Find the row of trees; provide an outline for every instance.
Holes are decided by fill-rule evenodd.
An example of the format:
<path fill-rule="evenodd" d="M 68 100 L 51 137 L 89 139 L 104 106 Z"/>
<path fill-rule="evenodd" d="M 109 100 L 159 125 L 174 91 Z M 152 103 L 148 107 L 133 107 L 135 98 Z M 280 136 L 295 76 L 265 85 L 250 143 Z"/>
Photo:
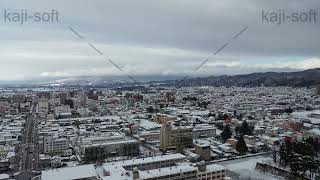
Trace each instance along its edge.
<path fill-rule="evenodd" d="M 237 140 L 238 140 L 237 144 L 236 149 L 240 154 L 244 154 L 248 152 L 248 148 L 244 140 L 243 136 L 246 135 L 252 135 L 252 131 L 250 130 L 249 126 L 246 121 L 243 121 L 242 125 L 240 126 L 238 130 L 237 131 L 237 127 L 236 130 L 235 130 L 237 134 Z M 225 142 L 232 137 L 232 132 L 229 126 L 227 125 L 225 125 L 223 130 L 221 134 L 221 138 L 223 142 Z"/>
<path fill-rule="evenodd" d="M 241 125 L 242 126 L 236 126 L 235 131 L 237 136 L 240 137 L 244 136 L 245 135 L 252 135 L 252 131 L 247 122 L 245 121 L 243 121 Z M 223 142 L 225 142 L 232 137 L 232 132 L 229 125 L 225 125 L 221 134 L 221 138 Z"/>
<path fill-rule="evenodd" d="M 311 176 L 316 173 L 320 173 L 320 161 L 318 158 L 318 156 L 320 148 L 320 143 L 318 138 L 308 137 L 310 138 L 304 139 L 301 141 L 287 141 L 281 144 L 280 147 L 279 154 L 280 160 L 280 164 L 281 166 L 290 167 L 292 173 L 295 175 L 305 176 L 308 171 Z"/>

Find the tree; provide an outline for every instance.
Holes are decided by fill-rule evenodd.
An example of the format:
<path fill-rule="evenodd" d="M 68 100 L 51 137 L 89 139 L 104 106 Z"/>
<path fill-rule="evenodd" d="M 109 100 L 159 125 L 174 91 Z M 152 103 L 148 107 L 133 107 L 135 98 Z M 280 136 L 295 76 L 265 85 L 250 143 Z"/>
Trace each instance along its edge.
<path fill-rule="evenodd" d="M 290 108 L 285 108 L 285 112 L 289 114 L 291 114 L 293 112 L 292 108 L 288 107 Z"/>
<path fill-rule="evenodd" d="M 235 132 L 238 136 L 240 134 L 241 126 L 237 125 L 235 128 Z"/>
<path fill-rule="evenodd" d="M 281 144 L 279 153 L 280 157 L 280 164 L 283 166 L 289 166 L 293 175 L 304 175 L 308 170 L 310 173 L 310 175 L 314 175 L 314 174 L 319 172 L 319 163 L 317 159 L 315 157 L 317 156 L 317 152 L 315 146 L 316 145 L 318 144 L 317 139 L 312 138 L 308 138 L 301 141 L 292 141 L 294 142 L 286 141 L 287 142 Z"/>
<path fill-rule="evenodd" d="M 79 120 L 75 120 L 77 121 L 73 121 L 72 124 L 78 128 L 79 130 L 80 122 Z"/>
<path fill-rule="evenodd" d="M 215 114 L 211 112 L 208 114 L 208 117 L 215 117 Z"/>
<path fill-rule="evenodd" d="M 238 120 L 242 120 L 243 118 L 243 114 L 241 112 L 240 114 L 236 114 L 236 117 Z"/>
<path fill-rule="evenodd" d="M 244 153 L 248 152 L 248 149 L 246 144 L 243 138 L 243 136 L 239 136 L 241 137 L 239 138 L 236 146 L 236 150 L 241 154 L 246 154 Z"/>
<path fill-rule="evenodd" d="M 232 137 L 232 133 L 229 126 L 227 124 L 224 128 L 223 132 L 221 133 L 221 137 L 223 141 L 224 142 L 225 142 Z"/>
<path fill-rule="evenodd" d="M 290 161 L 289 166 L 293 175 L 301 175 L 303 171 L 304 173 L 304 168 L 301 155 L 297 154 L 292 154 L 290 157 Z"/>
<path fill-rule="evenodd" d="M 223 122 L 218 122 L 215 124 L 216 126 L 219 130 L 223 130 L 224 129 Z"/>
<path fill-rule="evenodd" d="M 155 110 L 154 109 L 152 106 L 150 106 L 146 108 L 147 112 L 150 113 L 154 113 Z"/>
<path fill-rule="evenodd" d="M 240 134 L 243 135 L 252 135 L 252 133 L 247 122 L 247 121 L 244 120 L 241 125 L 240 130 Z"/>

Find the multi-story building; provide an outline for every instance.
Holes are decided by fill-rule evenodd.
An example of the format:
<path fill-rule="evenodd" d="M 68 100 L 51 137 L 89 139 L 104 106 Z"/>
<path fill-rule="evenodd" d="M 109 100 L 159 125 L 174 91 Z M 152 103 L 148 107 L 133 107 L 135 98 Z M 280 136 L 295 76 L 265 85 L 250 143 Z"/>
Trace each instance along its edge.
<path fill-rule="evenodd" d="M 200 156 L 200 159 L 203 160 L 210 160 L 211 158 L 211 149 L 210 145 L 199 144 L 195 144 L 195 153 Z"/>
<path fill-rule="evenodd" d="M 134 167 L 137 167 L 139 170 L 144 171 L 150 170 L 152 169 L 156 169 L 164 167 L 174 166 L 177 163 L 182 161 L 186 159 L 186 156 L 178 153 L 176 154 L 163 155 L 161 156 L 150 157 L 139 159 L 129 160 L 116 162 L 114 163 L 106 163 L 105 165 L 106 167 L 110 165 L 110 164 L 120 166 L 127 170 L 132 171 Z"/>
<path fill-rule="evenodd" d="M 133 172 L 133 179 L 136 180 L 153 180 L 157 179 L 166 180 L 176 180 L 180 179 L 191 180 L 197 180 L 197 167 L 191 166 L 190 164 L 184 163 L 185 164 L 180 164 L 176 166 L 171 167 L 167 167 L 145 171 L 139 171 L 138 169 L 134 169 Z"/>
<path fill-rule="evenodd" d="M 80 179 L 84 179 L 123 180 L 182 180 L 180 179 L 189 180 L 223 180 L 225 177 L 225 169 L 222 165 L 214 164 L 207 165 L 203 162 L 196 164 L 192 164 L 185 162 L 181 162 L 186 159 L 186 156 L 179 154 L 166 155 L 132 160 L 121 161 L 106 163 L 102 165 L 93 165 L 93 164 L 77 166 L 73 167 L 59 168 L 59 170 L 50 170 L 42 171 L 41 179 L 46 180 L 57 179 L 64 180 L 69 179 L 73 180 Z"/>
<path fill-rule="evenodd" d="M 118 156 L 136 156 L 140 153 L 139 146 L 139 142 L 136 140 L 120 140 L 122 141 L 111 142 L 92 144 L 86 145 L 81 148 L 84 150 L 82 150 L 84 158 L 87 161 L 93 161 L 98 159 L 103 158 Z"/>
<path fill-rule="evenodd" d="M 19 94 L 14 94 L 12 97 L 12 102 L 15 103 L 23 103 L 25 100 L 25 95 Z"/>
<path fill-rule="evenodd" d="M 45 138 L 44 136 L 43 143 L 44 149 L 44 153 L 48 154 L 52 154 L 61 153 L 68 149 L 69 147 L 69 146 L 68 142 L 66 138 L 55 138 L 51 136 L 46 136 Z"/>
<path fill-rule="evenodd" d="M 175 116 L 164 114 L 157 114 L 153 115 L 153 121 L 156 122 L 160 124 L 165 124 L 169 122 L 172 122 L 177 120 L 177 117 Z"/>
<path fill-rule="evenodd" d="M 193 127 L 189 126 L 181 126 L 175 127 L 171 124 L 164 124 L 161 129 L 160 132 L 160 149 L 173 149 L 179 146 L 185 147 L 186 146 L 191 146 L 193 143 Z"/>
<path fill-rule="evenodd" d="M 160 135 L 159 131 L 144 131 L 136 135 L 133 136 L 137 139 L 141 139 L 139 140 L 143 139 L 147 141 L 161 140 L 160 139 Z"/>
<path fill-rule="evenodd" d="M 55 107 L 55 117 L 58 118 L 71 117 L 71 115 L 72 115 L 70 106 L 66 105 L 62 105 L 64 106 L 59 106 Z"/>
<path fill-rule="evenodd" d="M 206 165 L 205 162 L 200 162 L 197 164 L 198 168 L 198 174 L 197 172 L 198 178 L 196 179 L 201 180 L 221 180 L 225 179 L 226 171 L 225 167 L 221 165 L 217 164 L 212 164 Z"/>
<path fill-rule="evenodd" d="M 199 138 L 212 137 L 216 136 L 216 128 L 212 126 L 205 124 L 199 124 L 201 125 L 196 125 L 194 129 L 193 130 L 194 138 Z"/>

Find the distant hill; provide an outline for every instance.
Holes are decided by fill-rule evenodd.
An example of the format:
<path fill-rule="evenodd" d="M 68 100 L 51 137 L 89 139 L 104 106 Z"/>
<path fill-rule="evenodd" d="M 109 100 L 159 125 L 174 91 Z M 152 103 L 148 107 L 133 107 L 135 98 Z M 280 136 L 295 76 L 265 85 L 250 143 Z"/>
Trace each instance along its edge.
<path fill-rule="evenodd" d="M 227 86 L 225 87 L 234 86 L 245 86 L 249 87 L 262 86 L 280 86 L 303 87 L 312 87 L 320 85 L 320 68 L 316 69 L 311 69 L 303 71 L 293 72 L 276 72 L 254 73 L 243 75 L 236 75 L 228 76 L 230 75 L 215 76 L 192 78 L 188 78 L 179 84 L 183 76 L 165 76 L 157 75 L 133 76 L 138 81 L 140 85 L 165 86 Z M 123 86 L 128 87 L 136 85 L 125 76 L 85 76 L 81 77 L 69 77 L 45 80 L 33 80 L 18 83 L 16 82 L 11 82 L 0 86 L 1 87 L 49 87 L 53 86 L 70 87 L 100 87 L 111 88 Z"/>
<path fill-rule="evenodd" d="M 312 87 L 320 84 L 320 68 L 315 69 L 311 69 L 303 71 L 295 72 L 272 72 L 258 73 L 254 73 L 243 75 L 237 75 L 229 76 L 225 75 L 221 76 L 213 76 L 197 78 L 193 78 L 187 79 L 179 84 L 179 81 L 163 81 L 162 84 L 167 85 L 171 85 L 173 86 L 178 84 L 181 86 L 207 86 L 205 85 L 212 86 L 246 86 L 250 87 L 259 86 L 279 86 L 302 87 Z"/>

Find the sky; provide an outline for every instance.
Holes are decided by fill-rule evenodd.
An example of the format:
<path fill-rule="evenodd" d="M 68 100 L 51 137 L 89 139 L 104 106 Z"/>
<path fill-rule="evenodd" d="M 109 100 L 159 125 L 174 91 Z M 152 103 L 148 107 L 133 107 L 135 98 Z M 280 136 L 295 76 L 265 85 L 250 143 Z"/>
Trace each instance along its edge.
<path fill-rule="evenodd" d="M 116 76 L 128 74 L 135 76 L 162 75 L 190 75 L 197 76 L 245 74 L 255 72 L 278 71 L 295 71 L 316 68 L 320 68 L 320 44 L 319 40 L 320 16 L 320 0 L 314 0 L 223 0 L 153 0 L 90 0 L 51 0 L 30 0 L 26 1 L 16 0 L 0 0 L 0 81 L 11 81 L 84 76 Z M 295 12 L 301 14 L 309 12 L 313 10 L 318 13 L 316 21 L 311 21 L 311 17 L 307 21 L 285 22 L 279 23 L 271 20 L 270 13 L 279 11 L 289 14 Z M 30 20 L 22 24 L 13 21 L 13 14 L 22 10 L 31 14 L 38 13 L 42 15 L 46 13 L 58 12 L 57 19 L 47 22 Z M 85 40 L 81 39 L 69 30 L 68 26 L 76 30 Z M 105 55 L 100 55 L 86 43 L 91 43 Z M 112 59 L 123 71 L 122 73 L 107 60 Z M 227 42 L 230 43 L 215 56 L 214 53 Z M 207 59 L 209 61 L 196 71 L 192 71 Z M 246 27 L 248 27 L 237 39 L 232 38 Z"/>

